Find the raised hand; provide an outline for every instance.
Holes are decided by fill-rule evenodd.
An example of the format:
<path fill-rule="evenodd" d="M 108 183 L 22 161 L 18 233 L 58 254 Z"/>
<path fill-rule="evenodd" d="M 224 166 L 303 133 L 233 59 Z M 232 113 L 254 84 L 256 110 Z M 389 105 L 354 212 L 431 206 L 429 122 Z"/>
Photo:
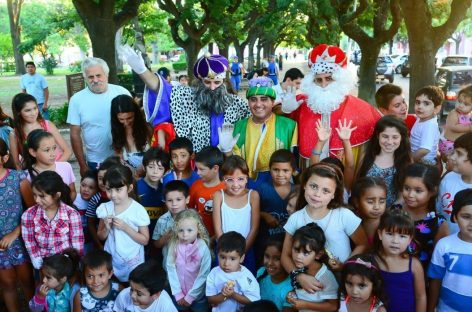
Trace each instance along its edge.
<path fill-rule="evenodd" d="M 303 100 L 296 101 L 296 88 L 292 87 L 288 87 L 286 91 L 282 94 L 281 98 L 282 104 L 282 111 L 285 113 L 290 113 L 296 110 L 303 102 Z"/>
<path fill-rule="evenodd" d="M 344 119 L 342 123 L 341 120 L 338 120 L 338 127 L 336 128 L 336 132 L 337 132 L 340 139 L 343 140 L 350 140 L 350 138 L 352 134 L 353 131 L 357 129 L 357 126 L 353 127 L 351 127 L 352 123 L 352 121 L 351 119 L 348 123 L 346 119 Z"/>
<path fill-rule="evenodd" d="M 121 59 L 126 63 L 138 74 L 142 74 L 148 70 L 142 57 L 140 52 L 135 52 L 129 45 L 125 44 L 126 45 L 121 45 L 117 47 L 117 51 Z"/>
<path fill-rule="evenodd" d="M 226 153 L 231 152 L 238 140 L 240 135 L 239 132 L 234 138 L 233 135 L 234 126 L 230 124 L 225 123 L 225 124 L 218 128 L 218 132 L 219 144 L 218 146 L 221 151 L 221 152 Z"/>
<path fill-rule="evenodd" d="M 324 142 L 325 142 L 330 139 L 331 133 L 331 128 L 325 127 L 323 125 L 321 121 L 322 120 L 317 120 L 316 125 L 316 129 L 318 136 L 319 141 Z"/>

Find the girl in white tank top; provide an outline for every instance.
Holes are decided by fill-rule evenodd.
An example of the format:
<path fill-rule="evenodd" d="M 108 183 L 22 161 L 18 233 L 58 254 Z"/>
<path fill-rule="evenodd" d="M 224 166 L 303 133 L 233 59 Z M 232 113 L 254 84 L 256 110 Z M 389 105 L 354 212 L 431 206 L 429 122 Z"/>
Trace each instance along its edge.
<path fill-rule="evenodd" d="M 254 243 L 258 231 L 260 214 L 259 207 L 259 194 L 254 190 L 248 190 L 246 187 L 248 176 L 248 167 L 244 159 L 234 155 L 227 158 L 221 168 L 221 172 L 225 183 L 225 189 L 220 192 L 215 192 L 213 200 L 213 220 L 215 231 L 216 241 L 224 233 L 231 231 L 235 231 L 246 237 L 246 252 L 250 250 Z"/>

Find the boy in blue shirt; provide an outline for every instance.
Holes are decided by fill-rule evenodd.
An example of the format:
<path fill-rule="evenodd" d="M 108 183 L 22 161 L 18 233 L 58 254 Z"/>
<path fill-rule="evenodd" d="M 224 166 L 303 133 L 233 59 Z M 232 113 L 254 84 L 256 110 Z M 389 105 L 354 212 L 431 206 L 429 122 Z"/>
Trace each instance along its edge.
<path fill-rule="evenodd" d="M 167 174 L 163 178 L 163 184 L 164 186 L 169 182 L 173 180 L 180 180 L 186 183 L 188 185 L 189 189 L 195 181 L 199 178 L 198 174 L 193 170 L 192 162 L 194 158 L 194 154 L 193 145 L 191 141 L 187 138 L 183 137 L 178 137 L 169 143 L 169 148 L 172 164 L 172 170 Z"/>
<path fill-rule="evenodd" d="M 157 148 L 152 148 L 145 152 L 143 158 L 143 165 L 145 169 L 145 176 L 137 181 L 136 186 L 136 190 L 139 201 L 144 207 L 148 213 L 150 220 L 149 233 L 153 233 L 158 218 L 166 212 L 166 208 L 164 204 L 163 191 L 163 187 L 161 180 L 165 173 L 169 170 L 170 164 L 170 159 L 168 154 L 163 149 L 156 147 Z M 156 254 L 152 244 L 148 244 L 146 247 L 146 253 L 148 257 Z"/>
<path fill-rule="evenodd" d="M 439 240 L 435 247 L 428 272 L 429 279 L 430 277 L 428 303 L 428 311 L 461 311 L 468 311 L 472 304 L 472 294 L 470 287 L 472 280 L 472 238 L 472 189 L 465 189 L 456 194 L 452 207 L 451 221 L 457 223 L 459 228 L 459 232 L 443 238 Z"/>

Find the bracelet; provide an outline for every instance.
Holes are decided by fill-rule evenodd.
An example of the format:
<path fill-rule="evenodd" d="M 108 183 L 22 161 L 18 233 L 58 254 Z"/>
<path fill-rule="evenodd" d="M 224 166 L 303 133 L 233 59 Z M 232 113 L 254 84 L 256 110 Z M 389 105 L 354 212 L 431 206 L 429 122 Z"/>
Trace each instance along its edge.
<path fill-rule="evenodd" d="M 290 274 L 291 284 L 294 289 L 300 289 L 302 288 L 300 284 L 296 279 L 297 276 L 302 273 L 305 273 L 306 269 L 305 267 L 303 268 L 296 269 L 290 272 Z"/>
<path fill-rule="evenodd" d="M 321 156 L 322 152 L 316 152 L 314 148 L 312 151 L 312 155 L 315 156 Z"/>

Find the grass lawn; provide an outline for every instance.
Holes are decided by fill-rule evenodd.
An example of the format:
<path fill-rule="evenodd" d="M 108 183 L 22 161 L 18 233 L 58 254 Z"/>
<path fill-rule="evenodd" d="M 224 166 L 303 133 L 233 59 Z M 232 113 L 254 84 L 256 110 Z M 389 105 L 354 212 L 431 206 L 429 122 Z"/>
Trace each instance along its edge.
<path fill-rule="evenodd" d="M 68 67 L 54 68 L 54 75 L 50 76 L 46 75 L 44 68 L 37 68 L 37 72 L 45 76 L 47 82 L 49 87 L 50 98 L 49 102 L 51 106 L 61 106 L 68 100 L 65 74 L 66 75 L 71 73 Z M 13 73 L 3 73 L 0 76 L 0 104 L 2 108 L 7 114 L 11 116 L 11 101 L 14 95 L 21 92 L 20 85 L 20 76 L 17 76 Z M 175 77 L 175 73 L 172 69 L 172 63 L 160 63 L 152 66 L 152 70 L 156 72 L 158 68 L 164 66 L 171 69 L 171 74 Z"/>

